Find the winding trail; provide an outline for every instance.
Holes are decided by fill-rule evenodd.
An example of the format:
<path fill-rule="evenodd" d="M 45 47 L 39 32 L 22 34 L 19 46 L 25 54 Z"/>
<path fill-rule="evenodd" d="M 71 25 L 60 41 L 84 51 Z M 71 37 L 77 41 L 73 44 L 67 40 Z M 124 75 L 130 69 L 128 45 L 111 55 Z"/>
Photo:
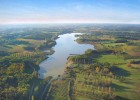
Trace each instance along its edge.
<path fill-rule="evenodd" d="M 31 88 L 30 94 L 29 95 L 29 99 L 27 100 L 31 100 L 31 96 L 34 88 L 34 82 Z"/>
<path fill-rule="evenodd" d="M 49 86 L 53 79 L 54 81 L 54 79 L 53 77 L 46 85 L 44 90 L 41 96 L 41 99 L 39 100 L 43 100 L 43 96 L 44 96 L 46 92 L 46 88 L 47 90 Z"/>

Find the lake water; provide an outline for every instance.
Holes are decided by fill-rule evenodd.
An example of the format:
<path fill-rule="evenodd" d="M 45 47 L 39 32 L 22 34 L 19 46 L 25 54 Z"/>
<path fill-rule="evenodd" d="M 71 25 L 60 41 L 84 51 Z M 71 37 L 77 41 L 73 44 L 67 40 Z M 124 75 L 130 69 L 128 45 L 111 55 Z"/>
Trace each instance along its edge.
<path fill-rule="evenodd" d="M 83 34 L 81 33 L 70 33 L 72 34 L 67 34 L 59 35 L 59 37 L 56 41 L 56 45 L 53 48 L 55 52 L 52 55 L 48 56 L 49 58 L 40 63 L 40 71 L 39 69 L 40 78 L 43 78 L 47 76 L 57 76 L 63 74 L 64 70 L 64 69 L 66 66 L 67 58 L 68 58 L 70 54 L 82 54 L 88 49 L 94 49 L 94 46 L 89 44 L 79 44 L 75 41 L 77 37 L 74 36 L 77 34 Z"/>

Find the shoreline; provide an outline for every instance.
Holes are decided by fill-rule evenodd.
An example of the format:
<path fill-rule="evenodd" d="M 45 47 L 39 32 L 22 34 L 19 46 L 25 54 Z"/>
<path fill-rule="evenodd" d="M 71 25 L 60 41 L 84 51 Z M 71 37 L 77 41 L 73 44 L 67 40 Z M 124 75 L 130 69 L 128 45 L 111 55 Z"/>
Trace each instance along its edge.
<path fill-rule="evenodd" d="M 61 74 L 55 75 L 56 78 L 58 75 L 62 75 L 62 77 L 65 72 L 66 67 L 69 65 L 67 61 L 66 62 L 64 68 Z M 42 62 L 48 59 L 49 57 L 48 56 L 54 54 L 54 53 L 56 51 L 51 49 L 56 45 L 54 45 L 50 50 L 54 51 L 54 52 L 50 54 L 49 55 L 45 55 L 48 57 L 46 59 L 42 61 Z M 82 44 L 86 44 L 84 45 L 89 44 L 92 46 L 92 49 L 95 49 L 95 46 L 91 43 L 80 43 Z M 76 41 L 78 37 L 74 35 L 76 38 L 73 40 L 78 44 L 80 44 Z M 85 50 L 82 54 L 84 54 L 85 51 L 89 49 L 91 48 L 89 48 Z M 58 34 L 58 37 L 55 41 L 59 38 L 60 38 Z M 71 33 L 66 33 L 69 34 L 73 34 Z M 65 34 L 61 34 L 59 35 L 63 35 Z M 69 54 L 70 55 L 66 58 L 69 59 L 67 58 L 71 55 Z M 81 54 L 76 54 L 79 55 Z M 40 78 L 43 79 L 45 78 Z M 46 75 L 45 77 L 47 77 Z M 54 77 L 53 75 L 52 77 Z M 56 42 L 56 44 L 57 44 L 57 43 Z M 39 67 L 40 67 L 40 66 L 39 65 Z M 39 70 L 38 71 L 39 73 Z"/>

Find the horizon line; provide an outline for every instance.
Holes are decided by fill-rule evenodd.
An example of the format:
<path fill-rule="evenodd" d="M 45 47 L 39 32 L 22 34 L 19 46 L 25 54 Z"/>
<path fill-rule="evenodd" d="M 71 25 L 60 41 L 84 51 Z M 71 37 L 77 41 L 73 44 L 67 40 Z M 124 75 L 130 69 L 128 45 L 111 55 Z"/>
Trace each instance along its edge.
<path fill-rule="evenodd" d="M 140 23 L 131 23 L 127 22 L 129 23 L 121 22 L 47 22 L 49 23 L 45 22 L 47 23 L 36 22 L 33 22 L 29 23 L 0 23 L 1 26 L 6 25 L 41 25 L 54 24 L 131 24 L 129 25 L 133 24 L 140 25 Z"/>

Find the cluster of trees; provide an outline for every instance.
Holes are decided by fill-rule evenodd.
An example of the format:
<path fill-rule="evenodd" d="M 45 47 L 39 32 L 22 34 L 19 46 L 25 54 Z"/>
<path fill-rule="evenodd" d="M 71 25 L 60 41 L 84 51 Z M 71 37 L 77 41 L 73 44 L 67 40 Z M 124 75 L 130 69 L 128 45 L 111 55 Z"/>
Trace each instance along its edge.
<path fill-rule="evenodd" d="M 84 64 L 88 64 L 92 63 L 92 59 L 93 61 L 92 57 L 96 55 L 98 52 L 94 50 L 89 49 L 85 52 L 86 53 L 82 55 L 70 56 L 68 57 L 68 61 L 70 61 L 76 64 L 80 64 L 78 63 Z"/>
<path fill-rule="evenodd" d="M 8 56 L 4 56 L 4 57 L 0 59 L 0 62 L 1 66 L 6 67 L 8 67 L 10 64 L 15 63 L 21 63 L 19 62 L 23 63 L 27 62 L 27 61 L 31 63 L 32 65 L 33 63 L 37 65 L 38 64 L 43 60 L 46 58 L 46 53 L 42 52 L 24 52 L 22 53 L 14 53 Z M 34 67 L 33 65 L 32 67 Z"/>
<path fill-rule="evenodd" d="M 25 65 L 22 63 L 13 63 L 9 66 L 8 67 L 7 69 L 6 69 L 1 67 L 0 76 L 1 74 L 0 83 L 1 88 L 0 96 L 1 100 L 7 100 L 11 99 L 9 100 L 22 99 L 27 99 L 30 89 L 30 84 L 33 79 L 37 77 L 32 73 L 32 74 L 25 73 Z"/>
<path fill-rule="evenodd" d="M 34 82 L 40 80 L 38 79 L 39 75 L 38 74 L 39 66 L 38 66 L 40 62 L 44 60 L 46 57 L 46 53 L 41 49 L 47 48 L 51 49 L 50 48 L 55 45 L 55 39 L 58 37 L 57 32 L 51 34 L 50 32 L 46 32 L 45 33 L 46 29 L 37 29 L 35 28 L 34 30 L 26 28 L 24 29 L 17 29 L 16 30 L 12 29 L 10 30 L 8 29 L 2 32 L 6 34 L 1 34 L 0 41 L 0 86 L 0 100 L 24 100 L 28 99 L 29 95 L 30 92 Z M 25 39 L 32 39 L 33 41 L 37 41 L 37 42 L 37 44 L 33 42 L 31 42 Z M 38 42 L 39 40 L 44 41 L 42 42 Z M 42 45 L 40 44 L 45 43 Z"/>
<path fill-rule="evenodd" d="M 16 57 L 34 57 L 40 55 L 44 55 L 46 53 L 40 52 L 32 52 L 24 51 L 26 52 L 19 53 L 15 53 L 11 54 L 11 56 Z"/>
<path fill-rule="evenodd" d="M 45 32 L 47 33 L 41 32 L 37 33 L 31 34 L 23 38 L 28 39 L 41 40 L 43 40 L 46 39 L 44 38 L 53 40 L 57 37 L 57 33 Z"/>
<path fill-rule="evenodd" d="M 51 84 L 50 91 L 49 89 L 48 96 L 45 98 L 48 100 L 67 100 L 69 97 L 69 80 L 64 80 L 58 81 L 60 80 L 54 80 Z"/>
<path fill-rule="evenodd" d="M 74 72 L 72 73 L 76 75 L 71 75 L 71 77 L 75 76 L 74 79 L 74 83 L 73 88 L 74 86 L 73 93 L 73 99 L 75 99 L 79 97 L 90 99 L 96 99 L 94 100 L 98 99 L 96 100 L 103 99 L 107 100 L 109 99 L 113 100 L 115 98 L 114 91 L 115 91 L 113 87 L 112 89 L 112 77 L 114 76 L 113 72 L 111 72 L 110 68 L 111 68 L 110 64 L 106 63 L 106 64 L 97 63 L 95 64 L 84 65 L 81 67 L 75 67 L 74 69 L 70 70 Z"/>
<path fill-rule="evenodd" d="M 140 64 L 140 60 L 133 60 L 129 62 L 132 64 Z"/>
<path fill-rule="evenodd" d="M 46 41 L 45 43 L 37 47 L 38 50 L 42 50 L 46 48 L 50 48 L 54 46 L 56 43 L 55 41 Z"/>

